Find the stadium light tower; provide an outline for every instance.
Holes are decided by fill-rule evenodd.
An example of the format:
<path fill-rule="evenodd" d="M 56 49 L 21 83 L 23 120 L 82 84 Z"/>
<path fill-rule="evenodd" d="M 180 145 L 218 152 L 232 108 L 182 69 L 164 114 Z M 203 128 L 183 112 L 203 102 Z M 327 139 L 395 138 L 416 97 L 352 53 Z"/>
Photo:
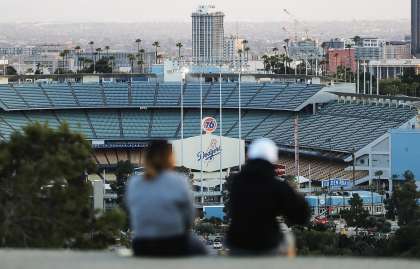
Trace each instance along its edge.
<path fill-rule="evenodd" d="M 221 61 L 219 68 L 219 103 L 220 101 L 219 108 L 219 132 L 220 140 L 219 145 L 221 150 L 219 159 L 220 161 L 219 166 L 220 164 L 220 192 L 222 192 L 223 191 L 222 186 L 223 172 L 222 168 L 223 162 L 223 150 L 222 146 L 223 128 L 223 120 L 222 105 L 223 107 L 222 100 L 222 63 Z"/>
<path fill-rule="evenodd" d="M 184 66 L 181 70 L 181 77 L 180 98 L 180 105 L 181 109 L 180 113 L 181 117 L 181 166 L 184 166 L 184 149 L 183 145 L 184 137 L 184 86 L 186 83 L 186 77 L 189 71 L 189 69 L 185 67 Z"/>
<path fill-rule="evenodd" d="M 238 140 L 239 146 L 238 150 L 239 158 L 239 169 L 240 171 L 242 167 L 241 158 L 241 147 L 242 129 L 242 124 L 241 119 L 242 121 L 241 108 L 241 84 L 242 66 L 239 71 L 238 78 L 238 134 L 239 142 Z"/>
<path fill-rule="evenodd" d="M 203 131 L 202 127 L 203 113 L 203 81 L 202 83 L 203 75 L 203 68 L 201 65 L 200 72 L 200 129 L 199 127 L 200 133 L 200 151 L 202 154 L 203 150 Z M 200 159 L 200 177 L 201 199 L 203 206 L 204 204 L 204 197 L 203 186 L 204 188 L 203 179 L 203 155 Z"/>

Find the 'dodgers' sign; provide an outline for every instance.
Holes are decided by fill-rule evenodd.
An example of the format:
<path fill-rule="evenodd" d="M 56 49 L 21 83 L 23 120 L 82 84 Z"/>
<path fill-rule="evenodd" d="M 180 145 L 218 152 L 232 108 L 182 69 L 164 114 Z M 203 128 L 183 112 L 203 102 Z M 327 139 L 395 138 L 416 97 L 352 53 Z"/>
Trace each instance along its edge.
<path fill-rule="evenodd" d="M 241 148 L 241 160 L 243 165 L 245 158 L 245 144 L 244 139 L 240 141 L 237 139 L 226 137 L 222 137 L 222 144 L 220 144 L 220 136 L 209 134 L 202 135 L 203 142 L 203 146 L 201 149 L 200 136 L 184 139 L 183 145 L 184 149 L 184 155 L 181 159 L 181 140 L 172 141 L 173 148 L 177 162 L 177 166 L 182 166 L 181 161 L 183 158 L 183 165 L 190 169 L 197 170 L 201 170 L 201 161 L 203 161 L 203 171 L 210 172 L 218 171 L 220 168 L 220 158 L 223 154 L 222 163 L 222 169 L 225 169 L 238 166 L 239 160 L 239 145 Z"/>

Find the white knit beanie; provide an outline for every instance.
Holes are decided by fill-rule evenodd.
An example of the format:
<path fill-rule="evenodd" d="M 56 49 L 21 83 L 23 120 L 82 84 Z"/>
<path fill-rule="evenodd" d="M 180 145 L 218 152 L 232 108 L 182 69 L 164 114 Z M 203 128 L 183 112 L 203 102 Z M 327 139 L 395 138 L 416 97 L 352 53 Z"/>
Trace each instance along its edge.
<path fill-rule="evenodd" d="M 253 141 L 249 147 L 248 152 L 248 158 L 251 160 L 258 159 L 262 159 L 274 164 L 278 161 L 278 149 L 276 145 L 272 140 L 266 138 L 263 138 Z"/>

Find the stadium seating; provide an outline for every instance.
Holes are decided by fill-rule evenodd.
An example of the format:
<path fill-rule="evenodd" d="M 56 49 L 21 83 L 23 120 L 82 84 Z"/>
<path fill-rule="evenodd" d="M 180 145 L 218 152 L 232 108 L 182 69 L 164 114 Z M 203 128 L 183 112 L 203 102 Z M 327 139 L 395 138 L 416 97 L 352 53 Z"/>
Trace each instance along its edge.
<path fill-rule="evenodd" d="M 349 165 L 343 162 L 331 161 L 318 158 L 303 157 L 301 156 L 299 160 L 300 175 L 315 180 L 324 180 L 334 178 L 353 179 L 353 172 L 345 170 Z M 286 167 L 286 175 L 295 175 L 295 164 L 294 157 L 290 155 L 281 155 L 278 162 Z M 355 170 L 355 179 L 357 180 L 365 177 L 368 175 L 368 171 L 359 171 Z"/>
<path fill-rule="evenodd" d="M 149 131 L 149 127 L 151 115 L 151 111 L 131 110 L 123 110 L 121 113 L 123 133 L 125 138 L 134 139 L 143 139 L 148 137 Z"/>
<path fill-rule="evenodd" d="M 0 98 L 1 102 L 0 103 L 3 109 L 7 110 L 10 109 L 21 109 L 28 108 L 28 105 L 23 98 L 20 97 L 17 93 L 14 87 L 4 86 L 3 85 L 0 89 Z"/>
<path fill-rule="evenodd" d="M 93 87 L 94 86 L 86 87 L 83 85 L 74 85 L 72 86 L 71 86 L 80 106 L 83 107 L 103 107 L 104 105 L 104 96 L 101 87 L 97 86 Z"/>
<path fill-rule="evenodd" d="M 71 128 L 82 133 L 89 139 L 100 139 L 144 141 L 157 138 L 180 139 L 180 99 L 181 85 L 177 83 L 161 83 L 135 82 L 130 83 L 76 84 L 8 85 L 0 85 L 0 138 L 7 139 L 14 130 L 18 130 L 30 122 L 47 122 L 51 127 L 56 127 L 63 122 L 67 122 Z M 370 104 L 334 102 L 323 104 L 316 114 L 293 111 L 320 90 L 320 85 L 266 83 L 241 83 L 242 119 L 242 138 L 249 141 L 262 136 L 273 139 L 280 146 L 289 147 L 294 145 L 294 130 L 295 116 L 299 115 L 299 144 L 301 148 L 349 153 L 362 148 L 389 130 L 400 126 L 415 116 L 416 112 L 407 107 Z M 189 83 L 184 86 L 184 138 L 199 135 L 201 122 L 199 110 L 200 102 L 200 83 Z M 223 136 L 239 137 L 238 110 L 238 84 L 222 82 L 223 113 Z M 202 85 L 203 101 L 203 116 L 213 116 L 220 124 L 219 113 L 219 83 L 207 83 Z"/>
<path fill-rule="evenodd" d="M 143 107 L 172 108 L 180 106 L 180 99 L 181 87 L 180 83 L 161 83 L 135 82 L 133 83 L 71 84 L 48 84 L 36 85 L 30 84 L 0 85 L 0 107 L 7 111 L 12 110 L 40 109 L 51 108 L 57 109 L 74 108 L 108 108 Z M 241 86 L 241 104 L 243 108 L 285 110 L 294 110 L 302 104 L 309 98 L 321 90 L 321 85 L 307 85 L 303 84 L 291 85 L 277 83 L 269 84 L 249 83 L 243 82 Z M 197 83 L 189 83 L 184 86 L 184 107 L 200 108 L 200 90 L 202 86 L 203 106 L 207 108 L 219 108 L 219 84 L 206 83 L 201 86 Z M 237 83 L 231 83 L 223 82 L 222 87 L 222 100 L 224 108 L 236 108 L 239 104 L 238 100 L 239 88 Z"/>
<path fill-rule="evenodd" d="M 79 132 L 83 134 L 88 138 L 95 138 L 97 137 L 94 132 L 94 131 L 90 125 L 87 117 L 85 112 L 84 111 L 64 110 L 57 110 L 56 112 L 57 116 L 60 120 L 60 122 L 66 122 L 72 130 Z"/>
<path fill-rule="evenodd" d="M 118 112 L 114 110 L 111 110 L 107 112 L 97 111 L 89 111 L 87 114 L 92 125 L 95 131 L 96 137 L 103 139 L 109 139 L 122 138 L 122 129 L 120 129 L 120 125 Z"/>
<path fill-rule="evenodd" d="M 180 122 L 180 114 L 178 113 L 174 113 L 170 111 L 160 111 L 158 110 L 153 112 L 153 120 L 150 124 L 154 127 L 151 129 L 151 133 L 150 136 L 154 138 L 164 138 L 171 137 L 171 138 L 175 137 L 175 134 L 179 126 Z"/>
<path fill-rule="evenodd" d="M 49 85 L 48 87 L 44 86 L 42 88 L 45 94 L 46 98 L 50 99 L 53 104 L 53 107 L 58 108 L 67 108 L 76 107 L 79 105 L 78 104 L 71 90 L 72 89 L 67 86 L 59 85 Z M 3 89 L 0 89 L 0 93 L 1 91 Z M 38 107 L 41 108 L 43 107 Z"/>
<path fill-rule="evenodd" d="M 151 107 L 154 105 L 155 97 L 155 93 L 157 86 L 156 84 L 136 83 L 132 83 L 131 86 L 131 93 L 130 97 L 131 105 L 141 107 Z"/>
<path fill-rule="evenodd" d="M 49 100 L 44 93 L 41 88 L 35 88 L 38 90 L 34 90 L 33 87 L 26 85 L 17 85 L 13 86 L 19 97 L 23 99 L 28 106 L 28 107 L 32 108 L 45 107 L 52 107 L 52 104 Z"/>

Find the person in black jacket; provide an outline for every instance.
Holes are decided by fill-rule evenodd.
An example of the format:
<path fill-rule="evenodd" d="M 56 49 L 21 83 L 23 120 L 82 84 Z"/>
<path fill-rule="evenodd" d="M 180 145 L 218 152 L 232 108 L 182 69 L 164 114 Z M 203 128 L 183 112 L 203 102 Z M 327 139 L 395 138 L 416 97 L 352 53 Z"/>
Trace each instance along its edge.
<path fill-rule="evenodd" d="M 241 172 L 233 176 L 229 191 L 230 195 L 230 212 L 231 222 L 229 230 L 227 234 L 227 243 L 231 251 L 231 255 L 271 255 L 278 254 L 279 245 L 283 237 L 279 229 L 278 216 L 282 216 L 286 219 L 288 223 L 302 225 L 309 221 L 310 213 L 309 207 L 303 196 L 297 193 L 292 187 L 276 178 L 275 169 L 273 163 L 278 162 L 278 150 L 276 145 L 270 139 L 259 139 L 250 145 L 248 152 L 248 160 Z"/>

